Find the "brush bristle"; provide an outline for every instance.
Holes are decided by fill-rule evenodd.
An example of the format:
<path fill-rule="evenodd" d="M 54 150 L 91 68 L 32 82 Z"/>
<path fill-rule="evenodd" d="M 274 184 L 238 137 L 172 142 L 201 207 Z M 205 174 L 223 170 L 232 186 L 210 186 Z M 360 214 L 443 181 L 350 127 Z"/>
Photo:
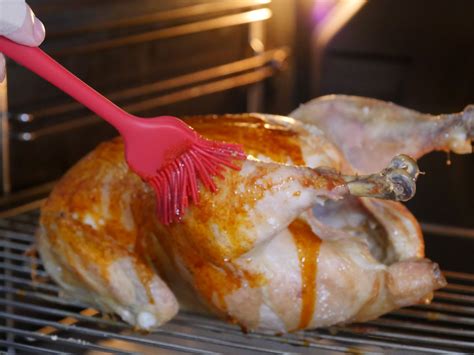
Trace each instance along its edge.
<path fill-rule="evenodd" d="M 234 160 L 242 160 L 246 158 L 243 148 L 239 145 L 212 141 L 204 139 L 199 139 L 190 149 L 176 158 L 173 162 L 157 172 L 155 176 L 146 179 L 149 184 L 153 187 L 156 195 L 157 211 L 158 217 L 163 224 L 167 225 L 181 220 L 186 210 L 190 203 L 199 204 L 199 188 L 198 179 L 203 186 L 213 192 L 218 191 L 213 180 L 215 176 L 223 177 L 222 172 L 225 167 L 237 170 L 240 170 L 239 166 L 233 163 Z"/>

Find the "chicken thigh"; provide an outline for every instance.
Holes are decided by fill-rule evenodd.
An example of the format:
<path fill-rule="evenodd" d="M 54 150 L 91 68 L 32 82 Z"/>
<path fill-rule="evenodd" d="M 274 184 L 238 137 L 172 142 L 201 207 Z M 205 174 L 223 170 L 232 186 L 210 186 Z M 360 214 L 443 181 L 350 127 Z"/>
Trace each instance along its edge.
<path fill-rule="evenodd" d="M 331 132 L 325 135 L 328 126 L 312 117 L 313 108 L 297 115 L 306 123 L 300 123 L 291 118 L 258 114 L 192 117 L 188 121 L 197 131 L 209 138 L 243 144 L 249 156 L 239 171 L 226 171 L 225 179 L 217 182 L 219 190 L 215 195 L 203 190 L 200 205 L 190 207 L 181 223 L 165 226 L 156 219 L 153 190 L 128 169 L 123 157 L 123 143 L 119 138 L 102 144 L 68 172 L 57 185 L 42 209 L 38 240 L 39 251 L 51 276 L 71 294 L 105 311 L 118 313 L 125 321 L 140 328 L 151 329 L 171 319 L 178 310 L 178 302 L 195 307 L 196 298 L 208 310 L 250 330 L 265 329 L 282 332 L 371 319 L 397 308 L 430 300 L 432 291 L 446 284 L 437 265 L 424 258 L 423 240 L 418 222 L 401 203 L 373 198 L 404 200 L 413 195 L 418 172 L 415 162 L 406 156 L 392 157 L 405 150 L 392 148 L 383 156 L 385 167 L 378 165 L 371 175 L 349 175 L 355 172 L 368 173 L 372 166 L 352 156 Z M 366 109 L 353 110 L 347 119 L 360 123 L 362 134 L 373 129 L 374 121 L 357 121 Z M 411 154 L 417 157 L 436 147 L 421 146 Z M 458 131 L 449 131 L 461 145 L 463 135 Z M 404 147 L 405 138 L 400 136 L 398 146 Z M 466 147 L 470 138 L 466 133 L 463 140 Z M 416 136 L 421 139 L 423 129 Z"/>

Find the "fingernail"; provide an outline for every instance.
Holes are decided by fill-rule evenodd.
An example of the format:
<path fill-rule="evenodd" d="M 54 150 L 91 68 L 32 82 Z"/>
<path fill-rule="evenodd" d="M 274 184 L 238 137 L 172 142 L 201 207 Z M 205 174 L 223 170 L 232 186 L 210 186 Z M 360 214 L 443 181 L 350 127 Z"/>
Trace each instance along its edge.
<path fill-rule="evenodd" d="M 37 45 L 40 45 L 43 41 L 45 37 L 45 28 L 43 24 L 40 20 L 36 18 L 34 22 L 34 28 L 33 33 L 35 40 L 37 43 Z"/>

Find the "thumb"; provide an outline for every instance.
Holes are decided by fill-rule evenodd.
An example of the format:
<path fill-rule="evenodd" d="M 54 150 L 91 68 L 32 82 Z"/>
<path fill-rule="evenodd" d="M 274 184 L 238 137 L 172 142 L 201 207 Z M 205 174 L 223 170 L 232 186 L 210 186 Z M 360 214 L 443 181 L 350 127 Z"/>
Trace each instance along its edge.
<path fill-rule="evenodd" d="M 39 46 L 43 41 L 45 37 L 45 29 L 43 23 L 38 19 L 36 17 L 33 12 L 29 6 L 27 6 L 27 11 L 23 25 L 17 30 L 5 36 L 15 42 L 29 46 Z"/>

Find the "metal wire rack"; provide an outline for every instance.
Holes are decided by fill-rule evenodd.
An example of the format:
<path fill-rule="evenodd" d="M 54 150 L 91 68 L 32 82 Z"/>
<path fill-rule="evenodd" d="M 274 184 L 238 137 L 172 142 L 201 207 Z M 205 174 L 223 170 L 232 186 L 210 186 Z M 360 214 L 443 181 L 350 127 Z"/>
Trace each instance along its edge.
<path fill-rule="evenodd" d="M 433 303 L 400 310 L 368 323 L 319 330 L 301 331 L 281 336 L 261 332 L 244 334 L 240 328 L 211 317 L 182 311 L 171 322 L 149 334 L 138 333 L 121 321 L 103 316 L 98 311 L 76 301 L 62 296 L 59 287 L 49 281 L 39 259 L 30 253 L 38 217 L 38 209 L 0 219 L 0 353 L 11 354 L 61 354 L 65 353 L 82 354 L 157 354 L 198 353 L 203 354 L 226 353 L 264 354 L 303 353 L 381 353 L 474 353 L 474 274 L 454 272 L 444 272 L 450 284 L 436 293 Z M 35 277 L 31 277 L 32 268 L 37 265 Z"/>

